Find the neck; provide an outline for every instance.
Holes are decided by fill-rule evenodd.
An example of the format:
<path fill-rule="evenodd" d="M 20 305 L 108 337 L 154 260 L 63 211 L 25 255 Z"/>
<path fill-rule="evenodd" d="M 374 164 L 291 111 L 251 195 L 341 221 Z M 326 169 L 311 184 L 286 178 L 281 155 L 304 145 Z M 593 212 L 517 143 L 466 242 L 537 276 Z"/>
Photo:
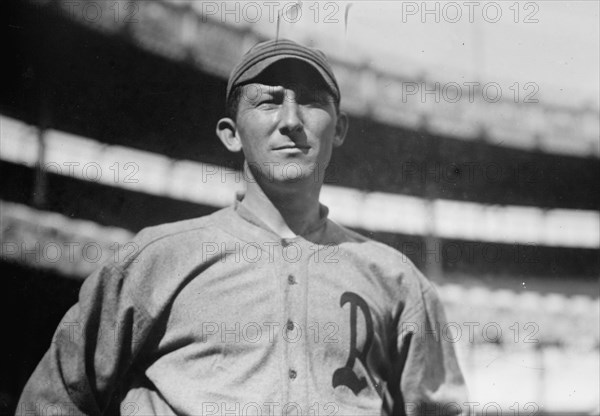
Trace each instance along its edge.
<path fill-rule="evenodd" d="M 285 184 L 259 183 L 248 168 L 246 174 L 248 178 L 246 192 L 242 204 L 256 215 L 267 225 L 281 237 L 288 238 L 305 234 L 310 228 L 315 223 L 320 219 L 319 202 L 320 184 L 310 183 L 303 186 L 299 183 Z"/>

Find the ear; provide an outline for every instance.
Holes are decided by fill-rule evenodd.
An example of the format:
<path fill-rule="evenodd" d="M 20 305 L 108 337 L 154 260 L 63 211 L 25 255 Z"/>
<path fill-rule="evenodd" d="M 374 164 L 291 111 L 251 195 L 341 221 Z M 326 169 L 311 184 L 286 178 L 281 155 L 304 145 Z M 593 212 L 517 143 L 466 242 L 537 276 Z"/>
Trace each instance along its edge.
<path fill-rule="evenodd" d="M 242 144 L 237 133 L 236 127 L 236 123 L 230 118 L 221 118 L 217 123 L 216 130 L 216 134 L 227 149 L 232 152 L 238 152 L 242 150 Z"/>
<path fill-rule="evenodd" d="M 341 146 L 344 142 L 348 128 L 349 122 L 347 115 L 343 112 L 340 112 L 337 118 L 336 128 L 335 133 L 333 140 L 333 147 L 337 147 Z"/>

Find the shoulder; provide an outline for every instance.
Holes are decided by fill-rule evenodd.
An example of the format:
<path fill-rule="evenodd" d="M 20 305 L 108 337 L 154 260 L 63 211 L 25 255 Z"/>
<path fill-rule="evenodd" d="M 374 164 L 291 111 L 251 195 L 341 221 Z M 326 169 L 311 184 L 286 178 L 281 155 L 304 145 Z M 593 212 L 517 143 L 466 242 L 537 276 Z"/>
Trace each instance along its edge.
<path fill-rule="evenodd" d="M 340 249 L 350 251 L 361 257 L 369 259 L 374 263 L 388 265 L 391 267 L 398 266 L 396 267 L 405 266 L 411 269 L 416 269 L 412 261 L 402 252 L 388 245 L 370 238 L 365 235 L 349 229 L 331 220 L 328 220 L 327 238 L 331 243 L 340 245 Z"/>
<path fill-rule="evenodd" d="M 232 207 L 227 207 L 208 215 L 196 218 L 158 225 L 144 228 L 136 235 L 135 240 L 141 247 L 145 247 L 155 245 L 164 240 L 184 240 L 203 232 L 209 232 L 225 224 L 227 220 L 234 212 Z"/>
<path fill-rule="evenodd" d="M 329 220 L 328 225 L 328 237 L 335 244 L 339 245 L 339 255 L 346 260 L 357 264 L 378 277 L 379 282 L 383 284 L 393 293 L 401 292 L 405 295 L 412 296 L 419 294 L 426 296 L 434 295 L 435 287 L 431 281 L 423 274 L 408 256 L 399 250 Z"/>
<path fill-rule="evenodd" d="M 157 315 L 163 306 L 177 291 L 179 287 L 195 277 L 211 264 L 219 260 L 206 254 L 204 243 L 233 238 L 222 230 L 232 215 L 236 215 L 232 208 L 228 207 L 202 217 L 149 227 L 140 231 L 123 251 L 122 256 L 108 265 L 109 272 L 101 278 L 105 283 L 116 284 L 122 287 L 123 296 L 129 299 L 149 316 Z"/>
<path fill-rule="evenodd" d="M 117 259 L 111 266 L 122 271 L 127 275 L 150 275 L 169 271 L 179 273 L 194 267 L 209 260 L 203 251 L 208 245 L 235 238 L 230 234 L 226 233 L 227 225 L 232 222 L 232 217 L 236 214 L 232 207 L 227 207 L 206 216 L 148 227 L 141 230 L 128 244 L 124 245 Z"/>

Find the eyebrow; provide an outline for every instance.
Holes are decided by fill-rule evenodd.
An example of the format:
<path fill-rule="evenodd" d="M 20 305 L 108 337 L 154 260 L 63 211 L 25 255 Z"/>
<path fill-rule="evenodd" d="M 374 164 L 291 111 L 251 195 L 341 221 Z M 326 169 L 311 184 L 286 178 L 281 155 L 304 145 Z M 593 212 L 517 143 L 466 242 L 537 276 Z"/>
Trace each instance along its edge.
<path fill-rule="evenodd" d="M 301 87 L 297 99 L 306 100 L 308 96 L 312 101 L 319 102 L 327 102 L 333 99 L 333 96 L 330 91 L 317 85 L 310 86 L 308 85 L 301 85 L 299 84 L 295 87 Z M 257 98 L 258 100 L 266 96 L 281 97 L 286 95 L 286 90 L 290 88 L 290 86 L 264 84 L 260 82 L 256 82 L 255 84 L 260 91 L 260 95 Z"/>
<path fill-rule="evenodd" d="M 278 95 L 286 93 L 285 92 L 285 87 L 281 86 L 277 86 L 265 84 L 261 84 L 259 83 L 257 84 L 261 93 L 261 95 L 264 94 Z"/>

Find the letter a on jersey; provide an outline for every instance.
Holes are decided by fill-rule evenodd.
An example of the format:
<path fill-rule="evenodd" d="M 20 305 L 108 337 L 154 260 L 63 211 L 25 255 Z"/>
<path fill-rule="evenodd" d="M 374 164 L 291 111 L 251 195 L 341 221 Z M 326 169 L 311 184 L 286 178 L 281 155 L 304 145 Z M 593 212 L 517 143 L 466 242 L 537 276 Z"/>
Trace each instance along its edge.
<path fill-rule="evenodd" d="M 360 360 L 367 372 L 369 371 L 366 365 L 366 359 L 373 340 L 373 324 L 372 319 L 368 305 L 365 300 L 355 293 L 350 292 L 346 292 L 342 294 L 340 301 L 340 306 L 343 307 L 346 303 L 350 303 L 350 353 L 347 361 L 344 367 L 338 368 L 334 373 L 332 379 L 332 384 L 334 388 L 341 385 L 347 386 L 356 395 L 368 385 L 365 377 L 359 377 L 353 369 L 356 358 Z M 357 349 L 357 309 L 360 309 L 364 318 L 366 326 L 366 338 L 362 350 Z"/>

